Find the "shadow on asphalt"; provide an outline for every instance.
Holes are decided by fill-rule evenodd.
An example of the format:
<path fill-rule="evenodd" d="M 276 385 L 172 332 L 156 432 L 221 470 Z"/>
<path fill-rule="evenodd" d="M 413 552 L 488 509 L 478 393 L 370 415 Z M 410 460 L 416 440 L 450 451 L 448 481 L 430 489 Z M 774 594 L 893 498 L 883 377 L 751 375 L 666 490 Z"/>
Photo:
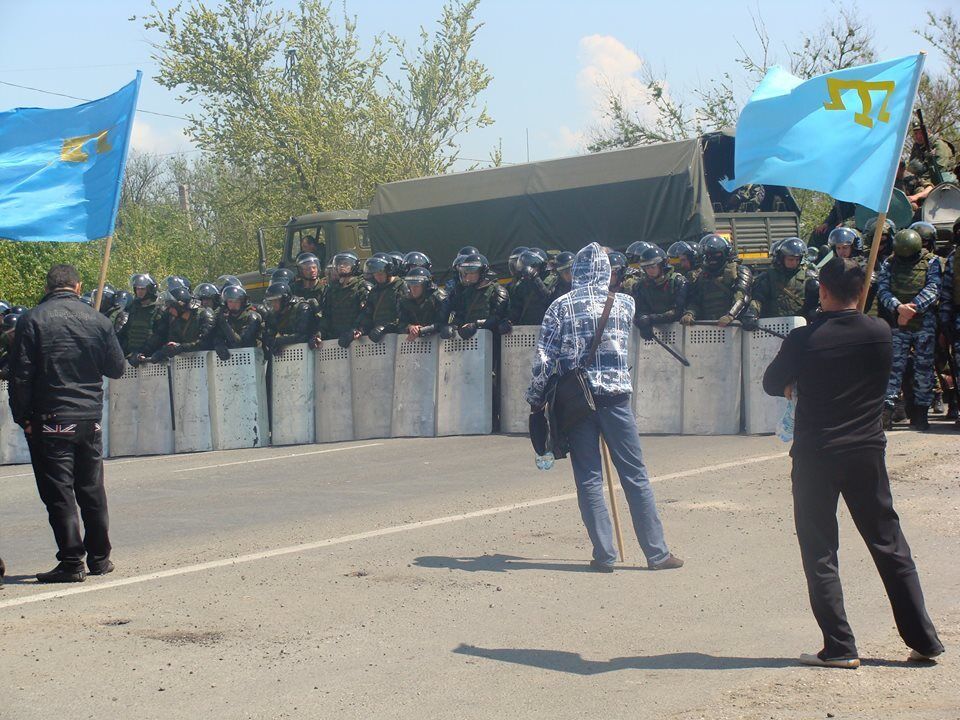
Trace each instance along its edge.
<path fill-rule="evenodd" d="M 422 556 L 415 559 L 413 564 L 418 567 L 459 570 L 469 572 L 504 572 L 516 570 L 538 570 L 572 572 L 593 572 L 589 566 L 589 561 L 552 559 L 544 560 L 498 554 L 486 555 L 474 557 Z M 617 564 L 615 570 L 647 570 L 646 566 L 626 565 Z"/>
<path fill-rule="evenodd" d="M 793 658 L 727 657 L 692 652 L 674 653 L 645 656 L 621 657 L 603 661 L 584 660 L 577 652 L 532 649 L 484 648 L 462 644 L 452 652 L 459 654 L 586 676 L 624 670 L 711 670 L 772 669 L 799 667 L 799 661 Z"/>
<path fill-rule="evenodd" d="M 25 575 L 4 575 L 3 580 L 4 584 L 11 585 L 31 585 L 38 584 L 35 574 L 29 574 Z"/>

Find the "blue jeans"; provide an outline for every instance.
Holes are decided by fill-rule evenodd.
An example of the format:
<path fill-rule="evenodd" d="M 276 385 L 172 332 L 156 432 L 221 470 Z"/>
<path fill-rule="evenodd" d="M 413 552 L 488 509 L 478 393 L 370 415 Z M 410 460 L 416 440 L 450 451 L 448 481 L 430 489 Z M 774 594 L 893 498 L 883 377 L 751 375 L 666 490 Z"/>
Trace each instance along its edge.
<path fill-rule="evenodd" d="M 596 412 L 579 423 L 569 433 L 570 454 L 576 485 L 580 512 L 593 546 L 593 559 L 600 563 L 613 564 L 617 558 L 611 520 L 604 499 L 601 453 L 599 443 L 601 434 L 606 441 L 626 497 L 638 541 L 649 565 L 665 561 L 670 554 L 665 541 L 662 524 L 656 508 L 654 496 L 643 460 L 635 419 L 629 403 L 629 396 L 625 396 L 622 403 L 606 407 L 598 407 Z"/>

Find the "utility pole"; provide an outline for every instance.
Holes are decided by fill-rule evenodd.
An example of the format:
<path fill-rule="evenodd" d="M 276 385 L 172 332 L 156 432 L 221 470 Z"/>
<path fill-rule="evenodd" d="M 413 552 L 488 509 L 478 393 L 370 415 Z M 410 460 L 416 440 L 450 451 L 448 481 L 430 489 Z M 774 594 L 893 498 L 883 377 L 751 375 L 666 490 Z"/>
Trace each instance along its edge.
<path fill-rule="evenodd" d="M 187 221 L 188 229 L 192 230 L 192 223 L 190 209 L 189 184 L 178 184 L 179 203 L 181 212 L 185 214 Z"/>
<path fill-rule="evenodd" d="M 530 161 L 530 156 L 529 133 L 529 128 L 526 128 L 526 159 L 528 164 Z"/>

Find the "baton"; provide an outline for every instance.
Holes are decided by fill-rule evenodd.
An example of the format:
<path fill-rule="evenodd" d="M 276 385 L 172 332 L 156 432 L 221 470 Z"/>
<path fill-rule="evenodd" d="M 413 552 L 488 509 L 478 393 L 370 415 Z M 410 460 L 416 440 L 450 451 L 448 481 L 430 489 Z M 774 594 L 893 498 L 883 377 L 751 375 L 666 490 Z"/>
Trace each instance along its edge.
<path fill-rule="evenodd" d="M 685 367 L 689 367 L 690 363 L 688 359 L 667 344 L 651 330 L 651 339 L 655 342 L 677 360 Z"/>
<path fill-rule="evenodd" d="M 745 330 L 749 332 L 756 331 L 760 331 L 783 340 L 787 340 L 787 335 L 778 332 L 758 325 L 757 327 Z M 719 326 L 717 321 L 695 321 L 694 325 Z M 742 327 L 741 323 L 734 321 L 729 324 L 728 327 Z"/>

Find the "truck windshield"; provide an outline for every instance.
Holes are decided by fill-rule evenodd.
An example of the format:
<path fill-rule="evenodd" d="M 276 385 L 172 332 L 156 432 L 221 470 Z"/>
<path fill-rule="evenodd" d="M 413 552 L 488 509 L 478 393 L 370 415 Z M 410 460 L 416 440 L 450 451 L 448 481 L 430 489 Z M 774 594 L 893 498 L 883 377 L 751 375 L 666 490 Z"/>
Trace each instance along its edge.
<path fill-rule="evenodd" d="M 292 232 L 292 246 L 290 249 L 291 260 L 295 260 L 298 255 L 303 252 L 307 252 L 317 255 L 322 261 L 323 259 L 326 240 L 323 226 L 318 226 L 298 228 Z"/>

